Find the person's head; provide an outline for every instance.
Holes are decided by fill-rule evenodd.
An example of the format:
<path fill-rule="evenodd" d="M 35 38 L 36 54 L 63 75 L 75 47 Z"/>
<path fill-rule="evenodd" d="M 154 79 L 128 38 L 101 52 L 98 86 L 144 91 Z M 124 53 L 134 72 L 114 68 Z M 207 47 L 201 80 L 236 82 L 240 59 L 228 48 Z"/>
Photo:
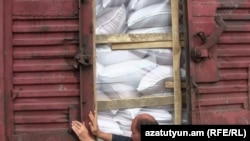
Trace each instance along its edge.
<path fill-rule="evenodd" d="M 153 116 L 152 116 L 148 114 L 140 114 L 136 116 L 133 120 L 131 125 L 131 129 L 132 133 L 131 137 L 133 141 L 141 141 L 141 125 L 158 125 L 158 123 Z"/>

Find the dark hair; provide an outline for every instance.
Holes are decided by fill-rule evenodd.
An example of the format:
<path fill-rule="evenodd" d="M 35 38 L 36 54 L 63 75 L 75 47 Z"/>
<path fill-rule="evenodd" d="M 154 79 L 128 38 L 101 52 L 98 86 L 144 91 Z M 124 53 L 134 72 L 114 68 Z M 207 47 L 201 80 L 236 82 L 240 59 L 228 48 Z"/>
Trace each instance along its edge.
<path fill-rule="evenodd" d="M 136 130 L 139 132 L 141 132 L 141 125 L 158 125 L 158 122 L 156 120 L 152 119 L 143 118 L 139 118 L 137 121 L 136 126 Z"/>

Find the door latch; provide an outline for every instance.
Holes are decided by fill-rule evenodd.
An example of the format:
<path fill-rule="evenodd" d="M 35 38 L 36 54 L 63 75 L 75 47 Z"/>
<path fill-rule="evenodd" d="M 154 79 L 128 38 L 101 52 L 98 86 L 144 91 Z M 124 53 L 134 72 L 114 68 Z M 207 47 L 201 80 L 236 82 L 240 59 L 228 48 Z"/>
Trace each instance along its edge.
<path fill-rule="evenodd" d="M 88 66 L 93 64 L 93 60 L 91 55 L 83 55 L 82 51 L 81 51 L 75 55 L 74 69 L 75 67 L 77 69 L 79 66 L 80 65 Z"/>
<path fill-rule="evenodd" d="M 74 62 L 74 68 L 77 68 L 75 69 L 79 68 L 80 65 L 87 66 L 89 66 L 93 64 L 93 55 L 90 55 L 90 52 L 92 51 L 88 51 L 88 37 L 84 37 L 81 44 L 80 45 L 79 52 L 75 55 Z"/>
<path fill-rule="evenodd" d="M 216 30 L 216 31 L 209 36 L 207 37 L 204 32 L 198 32 L 197 34 L 200 38 L 204 44 L 201 46 L 192 48 L 191 51 L 191 57 L 194 62 L 198 63 L 210 57 L 208 49 L 214 46 L 218 42 L 221 35 L 226 28 L 227 28 L 226 25 L 223 20 L 220 16 L 216 16 L 215 19 L 215 20 L 219 27 Z"/>

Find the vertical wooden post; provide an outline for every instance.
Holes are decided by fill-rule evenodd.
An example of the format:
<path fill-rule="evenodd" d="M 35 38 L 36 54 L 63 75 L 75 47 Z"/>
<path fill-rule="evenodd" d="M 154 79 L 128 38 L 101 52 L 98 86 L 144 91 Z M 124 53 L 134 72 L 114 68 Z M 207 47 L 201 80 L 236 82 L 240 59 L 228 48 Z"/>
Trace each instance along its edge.
<path fill-rule="evenodd" d="M 180 69 L 180 62 L 181 50 L 179 32 L 179 0 L 171 0 L 172 21 L 172 37 L 173 55 L 173 69 L 174 87 L 174 123 L 177 124 L 181 124 L 182 116 L 182 99 L 181 88 Z"/>

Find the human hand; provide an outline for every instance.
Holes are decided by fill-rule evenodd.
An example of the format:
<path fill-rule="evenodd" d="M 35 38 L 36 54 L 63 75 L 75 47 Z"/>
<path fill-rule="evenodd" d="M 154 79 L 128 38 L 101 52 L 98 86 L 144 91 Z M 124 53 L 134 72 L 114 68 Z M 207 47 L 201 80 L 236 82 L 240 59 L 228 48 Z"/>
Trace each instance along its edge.
<path fill-rule="evenodd" d="M 90 120 L 89 125 L 90 125 L 90 129 L 93 135 L 94 134 L 95 136 L 99 136 L 98 135 L 100 131 L 98 125 L 97 117 L 97 113 L 95 110 L 94 115 L 90 110 L 89 116 Z"/>
<path fill-rule="evenodd" d="M 73 130 L 76 134 L 80 140 L 81 141 L 93 141 L 94 139 L 89 135 L 88 130 L 86 127 L 84 121 L 83 123 L 76 121 L 72 121 L 72 128 Z"/>

